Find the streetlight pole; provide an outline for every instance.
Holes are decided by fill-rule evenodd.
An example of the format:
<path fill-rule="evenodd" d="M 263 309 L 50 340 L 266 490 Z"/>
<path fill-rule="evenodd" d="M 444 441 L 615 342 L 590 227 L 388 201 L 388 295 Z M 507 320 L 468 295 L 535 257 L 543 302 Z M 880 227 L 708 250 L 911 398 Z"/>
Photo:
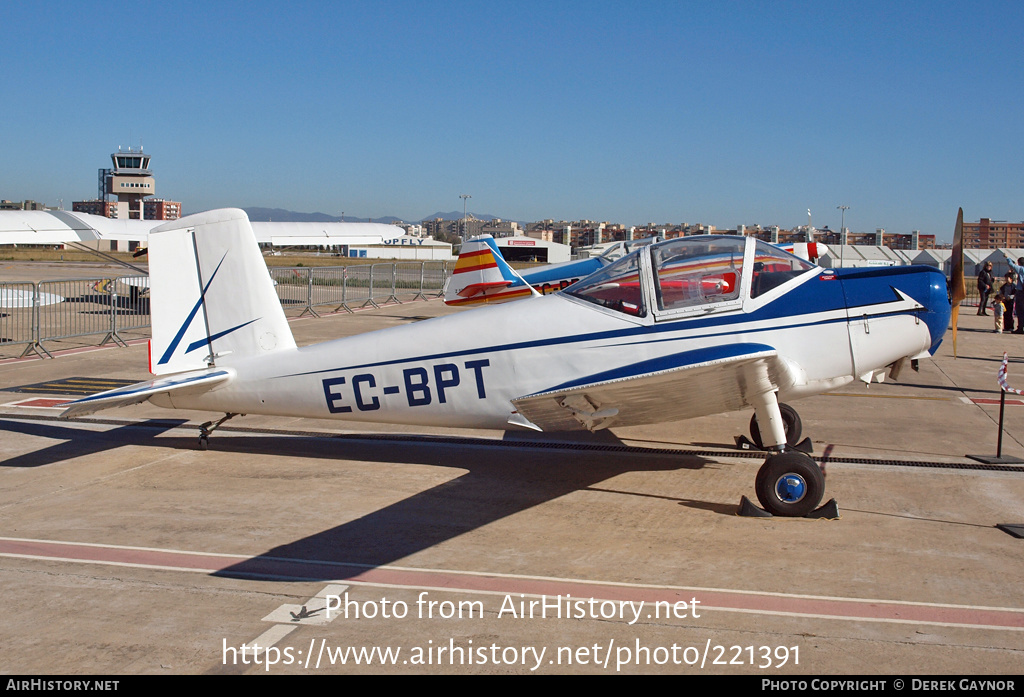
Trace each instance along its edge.
<path fill-rule="evenodd" d="M 463 194 L 459 196 L 464 201 L 464 207 L 463 226 L 462 230 L 464 238 L 463 241 L 465 241 L 465 237 L 467 232 L 467 199 L 472 198 L 472 196 L 467 194 Z"/>
<path fill-rule="evenodd" d="M 840 268 L 843 268 L 844 255 L 846 243 L 845 228 L 845 211 L 849 209 L 849 206 L 845 205 L 841 205 L 836 208 L 842 211 L 841 220 L 840 237 L 841 251 Z"/>

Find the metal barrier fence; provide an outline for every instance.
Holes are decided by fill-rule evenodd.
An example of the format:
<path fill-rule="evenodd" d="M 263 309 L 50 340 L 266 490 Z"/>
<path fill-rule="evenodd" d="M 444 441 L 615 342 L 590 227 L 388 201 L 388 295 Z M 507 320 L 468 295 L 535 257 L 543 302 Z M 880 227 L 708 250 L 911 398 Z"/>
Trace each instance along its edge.
<path fill-rule="evenodd" d="M 21 357 L 33 352 L 42 357 L 52 357 L 43 343 L 89 336 L 104 336 L 99 345 L 111 342 L 125 346 L 132 335 L 145 336 L 139 331 L 151 328 L 148 276 L 125 276 L 116 278 L 72 279 L 36 282 L 0 283 L 0 347 L 23 347 Z M 285 312 L 299 310 L 299 316 L 309 313 L 319 317 L 318 311 L 353 311 L 358 308 L 440 296 L 454 265 L 448 261 L 382 263 L 356 266 L 277 268 L 269 269 Z"/>
<path fill-rule="evenodd" d="M 42 356 L 51 356 L 43 342 L 69 339 L 86 336 L 103 335 L 100 345 L 112 342 L 126 346 L 126 338 L 121 334 L 150 327 L 148 288 L 148 276 L 135 276 L 103 279 L 73 279 L 26 283 L 0 283 L 0 345 L 25 345 L 22 356 L 32 352 Z"/>
<path fill-rule="evenodd" d="M 39 303 L 37 318 L 38 331 L 37 341 L 41 347 L 42 342 L 101 334 L 105 335 L 101 345 L 111 341 L 122 345 L 126 343 L 119 332 L 149 327 L 149 298 L 143 294 L 148 288 L 148 277 L 141 276 L 109 279 L 81 279 L 38 282 L 39 298 L 63 298 L 60 302 Z"/>
<path fill-rule="evenodd" d="M 24 354 L 32 350 L 32 346 L 36 343 L 36 317 L 38 293 L 35 283 L 24 282 L 22 283 L 8 283 L 0 284 L 0 346 L 16 346 L 25 345 Z"/>
<path fill-rule="evenodd" d="M 353 311 L 358 308 L 440 296 L 453 267 L 451 262 L 428 261 L 424 262 L 402 262 L 330 267 L 317 267 L 271 268 L 270 273 L 276 284 L 277 294 L 287 312 L 299 309 L 299 316 L 307 313 L 319 316 L 319 311 Z"/>

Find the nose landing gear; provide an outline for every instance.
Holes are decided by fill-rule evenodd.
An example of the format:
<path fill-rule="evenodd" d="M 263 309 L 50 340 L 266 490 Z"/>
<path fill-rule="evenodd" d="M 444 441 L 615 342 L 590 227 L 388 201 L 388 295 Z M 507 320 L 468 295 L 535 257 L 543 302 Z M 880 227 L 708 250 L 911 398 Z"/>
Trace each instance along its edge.
<path fill-rule="evenodd" d="M 759 470 L 755 480 L 755 488 L 758 500 L 766 511 L 776 516 L 802 517 L 815 510 L 823 497 L 825 485 L 825 478 L 818 464 L 804 453 L 797 451 L 786 451 L 770 455 Z"/>
<path fill-rule="evenodd" d="M 755 413 L 750 422 L 751 439 L 758 449 L 770 451 L 768 456 L 755 477 L 755 492 L 763 510 L 757 508 L 744 497 L 738 510 L 739 515 L 796 517 L 839 518 L 838 509 L 833 499 L 818 510 L 825 488 L 825 475 L 810 454 L 812 447 L 809 439 L 800 440 L 802 433 L 802 423 L 796 410 L 785 404 L 779 404 L 776 393 L 765 393 L 754 398 Z M 769 424 L 763 433 L 759 423 Z"/>
<path fill-rule="evenodd" d="M 786 444 L 790 447 L 796 447 L 802 434 L 802 422 L 796 410 L 787 404 L 779 403 L 778 407 L 782 418 L 786 439 Z M 760 451 L 765 449 L 759 426 L 756 411 L 751 417 L 749 428 L 752 441 Z"/>

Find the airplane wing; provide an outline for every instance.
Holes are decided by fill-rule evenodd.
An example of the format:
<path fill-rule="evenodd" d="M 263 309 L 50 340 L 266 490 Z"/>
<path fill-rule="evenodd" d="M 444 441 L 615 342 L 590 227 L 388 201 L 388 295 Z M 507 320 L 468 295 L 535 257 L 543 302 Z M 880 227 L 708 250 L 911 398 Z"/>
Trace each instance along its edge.
<path fill-rule="evenodd" d="M 514 424 L 535 427 L 544 431 L 597 430 L 611 426 L 627 426 L 692 418 L 712 413 L 734 411 L 751 405 L 750 397 L 788 387 L 797 380 L 794 369 L 778 355 L 775 349 L 764 344 L 740 343 L 693 350 L 637 363 L 563 384 L 546 391 L 518 398 L 512 401 L 518 412 L 509 422 Z"/>
<path fill-rule="evenodd" d="M 199 394 L 230 381 L 235 375 L 234 371 L 229 369 L 206 369 L 170 375 L 99 393 L 66 403 L 66 409 L 61 414 L 61 419 L 87 415 L 103 409 L 127 406 L 145 401 L 151 396 L 162 393 Z"/>
<path fill-rule="evenodd" d="M 97 240 L 117 240 L 147 243 L 151 229 L 168 222 L 163 220 L 136 220 L 113 219 L 91 214 L 63 210 L 33 211 L 0 211 L 0 244 L 61 244 Z M 403 229 L 394 225 L 378 223 L 332 222 L 323 223 L 301 222 L 254 222 L 252 226 L 258 242 L 281 246 L 379 244 L 402 238 L 405 234 Z"/>
<path fill-rule="evenodd" d="M 0 244 L 58 244 L 96 240 L 122 240 L 143 242 L 147 239 L 149 231 L 158 221 L 120 220 L 84 213 L 58 210 L 44 211 L 16 211 L 0 211 Z"/>

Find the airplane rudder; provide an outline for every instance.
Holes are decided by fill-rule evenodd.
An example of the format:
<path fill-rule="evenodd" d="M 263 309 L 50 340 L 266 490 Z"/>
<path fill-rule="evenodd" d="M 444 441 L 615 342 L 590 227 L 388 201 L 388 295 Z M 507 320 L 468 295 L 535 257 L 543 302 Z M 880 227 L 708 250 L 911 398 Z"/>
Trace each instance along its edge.
<path fill-rule="evenodd" d="M 151 357 L 155 374 L 202 368 L 216 361 L 219 356 L 247 356 L 296 347 L 271 278 L 245 213 L 235 208 L 198 214 L 159 227 L 150 235 L 150 260 L 153 330 Z"/>
<path fill-rule="evenodd" d="M 197 230 L 196 240 L 204 284 L 210 336 L 215 354 L 229 352 L 241 355 L 255 355 L 296 347 L 274 284 L 246 216 L 240 210 L 241 216 Z"/>
<path fill-rule="evenodd" d="M 199 299 L 201 294 L 193 235 L 194 227 L 188 223 L 190 216 L 176 221 L 177 225 L 167 223 L 153 230 L 149 235 L 148 248 L 152 337 L 150 343 L 150 372 L 157 375 L 200 368 L 205 365 L 202 354 L 188 354 L 178 349 L 182 344 L 189 345 L 205 336 Z M 198 314 L 201 322 L 195 321 Z"/>

